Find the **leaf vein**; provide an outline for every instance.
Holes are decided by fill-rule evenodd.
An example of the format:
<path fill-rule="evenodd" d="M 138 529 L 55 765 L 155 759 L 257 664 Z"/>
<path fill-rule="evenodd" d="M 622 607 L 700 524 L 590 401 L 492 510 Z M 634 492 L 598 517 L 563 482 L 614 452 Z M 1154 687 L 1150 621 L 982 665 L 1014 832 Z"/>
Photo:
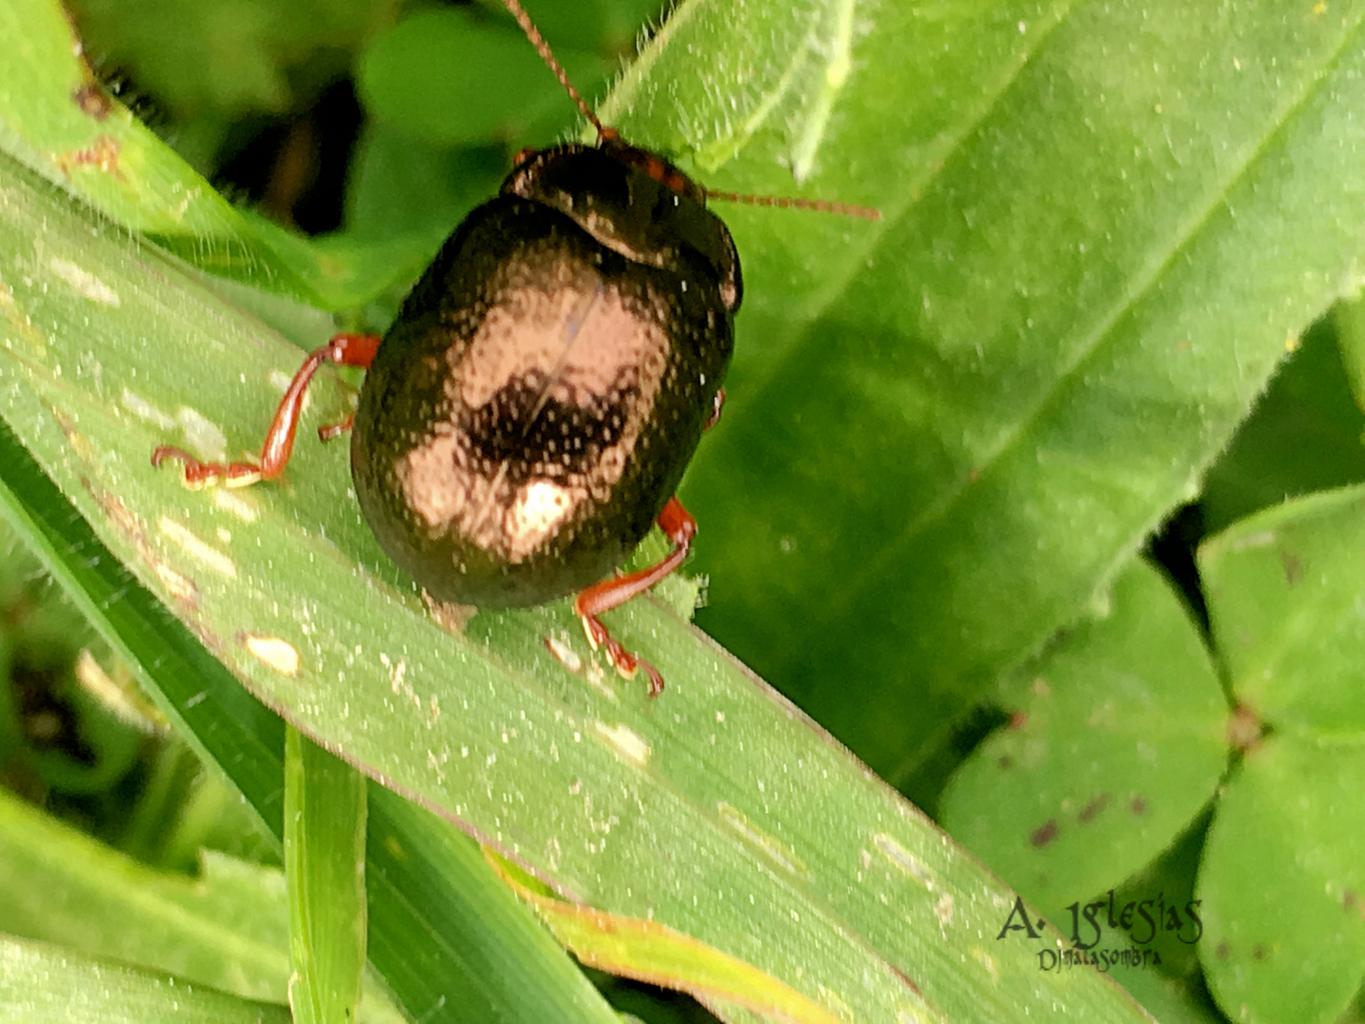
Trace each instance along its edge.
<path fill-rule="evenodd" d="M 1306 106 L 1330 77 L 1326 69 L 1339 62 L 1365 19 L 1358 18 L 1354 26 L 1344 33 L 1340 45 L 1319 65 L 1320 73 L 1310 76 L 1301 92 L 1266 122 L 1266 131 L 1234 169 L 1211 193 L 1192 218 L 1178 228 L 1172 244 L 1146 275 L 1135 275 L 1133 283 L 1103 317 L 1050 387 L 1019 419 L 1017 424 L 975 467 L 970 475 L 965 474 L 936 501 L 902 526 L 897 536 L 864 562 L 856 574 L 850 574 L 847 585 L 824 605 L 830 619 L 844 613 L 862 591 L 885 573 L 887 564 L 895 561 L 901 550 L 932 523 L 946 518 L 971 486 L 977 485 L 1025 440 L 1081 374 L 1116 337 L 1115 328 L 1130 311 L 1155 290 L 1175 264 L 1178 256 L 1200 237 L 1231 192 L 1263 158 L 1296 114 Z"/>

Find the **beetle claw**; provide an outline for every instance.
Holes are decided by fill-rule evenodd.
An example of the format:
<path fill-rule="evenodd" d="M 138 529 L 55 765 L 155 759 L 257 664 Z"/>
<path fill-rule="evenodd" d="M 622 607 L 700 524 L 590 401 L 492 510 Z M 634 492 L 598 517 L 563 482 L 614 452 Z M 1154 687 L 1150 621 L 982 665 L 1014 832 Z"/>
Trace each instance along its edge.
<path fill-rule="evenodd" d="M 594 652 L 598 651 L 602 641 L 607 635 L 605 628 L 593 616 L 583 615 L 580 618 L 587 641 Z"/>
<path fill-rule="evenodd" d="M 588 641 L 594 651 L 603 650 L 617 672 L 625 679 L 634 679 L 638 671 L 644 671 L 649 681 L 647 694 L 651 697 L 657 697 L 664 689 L 663 677 L 653 665 L 629 651 L 613 638 L 603 624 L 594 615 L 579 615 Z"/>

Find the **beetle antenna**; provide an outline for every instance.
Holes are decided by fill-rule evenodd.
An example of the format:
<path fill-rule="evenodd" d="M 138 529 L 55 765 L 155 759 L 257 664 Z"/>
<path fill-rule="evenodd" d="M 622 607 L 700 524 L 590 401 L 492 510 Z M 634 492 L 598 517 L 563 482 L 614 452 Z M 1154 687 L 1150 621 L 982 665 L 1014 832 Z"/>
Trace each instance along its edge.
<path fill-rule="evenodd" d="M 501 1 L 575 105 L 598 133 L 599 141 L 617 140 L 621 137 L 616 130 L 604 124 L 570 80 L 565 70 L 519 0 L 501 0 Z M 739 193 L 703 188 L 707 198 L 756 206 L 816 211 L 876 221 L 881 220 L 881 211 L 875 208 L 827 200 Z"/>
<path fill-rule="evenodd" d="M 503 4 L 516 21 L 535 49 L 584 116 L 593 125 L 601 140 L 615 139 L 619 137 L 617 132 L 603 123 L 569 79 L 567 73 L 519 0 L 502 0 Z"/>
<path fill-rule="evenodd" d="M 828 200 L 730 192 L 704 188 L 706 198 L 757 206 L 806 210 L 855 217 L 871 221 L 881 220 L 881 211 L 876 208 Z"/>

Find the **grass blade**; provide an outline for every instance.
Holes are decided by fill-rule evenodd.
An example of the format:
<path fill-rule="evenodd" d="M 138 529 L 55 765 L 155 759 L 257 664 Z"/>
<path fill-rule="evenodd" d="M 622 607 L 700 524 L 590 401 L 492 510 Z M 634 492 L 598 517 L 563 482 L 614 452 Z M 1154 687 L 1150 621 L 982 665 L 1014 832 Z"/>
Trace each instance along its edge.
<path fill-rule="evenodd" d="M 201 441 L 229 446 L 225 426 L 254 419 L 273 402 L 271 376 L 291 364 L 296 350 L 158 255 L 92 220 L 15 168 L 0 211 L 0 276 L 10 288 L 0 345 L 0 381 L 8 422 L 105 544 L 183 619 L 244 683 L 317 742 L 484 839 L 568 897 L 631 917 L 652 918 L 769 973 L 835 1014 L 879 1020 L 900 1012 L 928 1018 L 986 1014 L 1002 1019 L 1044 1011 L 1089 1020 L 1139 1020 L 1141 1013 L 1104 980 L 1089 974 L 1041 975 L 1027 958 L 995 957 L 981 939 L 997 932 L 1012 903 L 1009 894 L 847 753 L 660 602 L 640 602 L 615 617 L 624 641 L 647 647 L 674 687 L 662 702 L 608 679 L 586 650 L 574 651 L 572 612 L 565 605 L 477 618 L 458 637 L 442 630 L 384 561 L 347 498 L 342 451 L 314 448 L 293 467 L 288 487 L 195 495 L 145 464 L 170 423 L 193 423 Z M 341 407 L 340 391 L 325 384 L 314 398 L 304 429 Z M 86 269 L 104 288 L 73 288 L 66 264 Z M 546 653 L 547 635 L 569 654 L 557 659 Z"/>
<path fill-rule="evenodd" d="M 56 1020 L 68 1024 L 289 1024 L 289 1012 L 282 1006 L 264 1005 L 178 981 L 172 977 L 97 961 L 41 944 L 0 936 L 0 1022 L 19 1024 Z"/>
<path fill-rule="evenodd" d="M 289 1000 L 296 1024 L 325 1024 L 356 1019 L 366 950 L 365 865 L 366 829 L 366 783 L 362 776 L 291 729 L 285 735 L 285 827 L 284 846 L 289 898 L 292 974 L 289 987 Z"/>

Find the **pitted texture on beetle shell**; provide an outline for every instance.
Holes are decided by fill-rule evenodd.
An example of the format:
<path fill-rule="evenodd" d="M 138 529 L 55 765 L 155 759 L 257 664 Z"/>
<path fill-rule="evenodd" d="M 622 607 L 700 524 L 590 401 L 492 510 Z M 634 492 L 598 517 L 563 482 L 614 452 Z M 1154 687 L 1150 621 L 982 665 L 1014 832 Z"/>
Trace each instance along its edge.
<path fill-rule="evenodd" d="M 545 373 L 536 367 L 506 384 L 481 404 L 468 403 L 472 408 L 465 427 L 474 457 L 490 463 L 506 463 L 509 484 L 516 484 L 540 471 L 556 477 L 589 477 L 604 452 L 621 445 L 627 421 L 622 411 L 639 399 L 638 373 L 634 367 L 618 367 L 615 379 L 602 381 L 600 389 L 581 389 L 565 380 L 553 384 Z M 523 431 L 505 429 L 508 423 L 525 423 Z"/>
<path fill-rule="evenodd" d="M 383 343 L 363 387 L 352 442 L 353 475 L 364 514 L 388 554 L 437 599 L 490 606 L 535 604 L 585 586 L 609 574 L 640 541 L 675 488 L 695 448 L 731 351 L 731 323 L 705 267 L 682 259 L 667 269 L 634 263 L 591 238 L 563 213 L 517 197 L 503 195 L 475 211 L 457 231 L 414 290 Z"/>

